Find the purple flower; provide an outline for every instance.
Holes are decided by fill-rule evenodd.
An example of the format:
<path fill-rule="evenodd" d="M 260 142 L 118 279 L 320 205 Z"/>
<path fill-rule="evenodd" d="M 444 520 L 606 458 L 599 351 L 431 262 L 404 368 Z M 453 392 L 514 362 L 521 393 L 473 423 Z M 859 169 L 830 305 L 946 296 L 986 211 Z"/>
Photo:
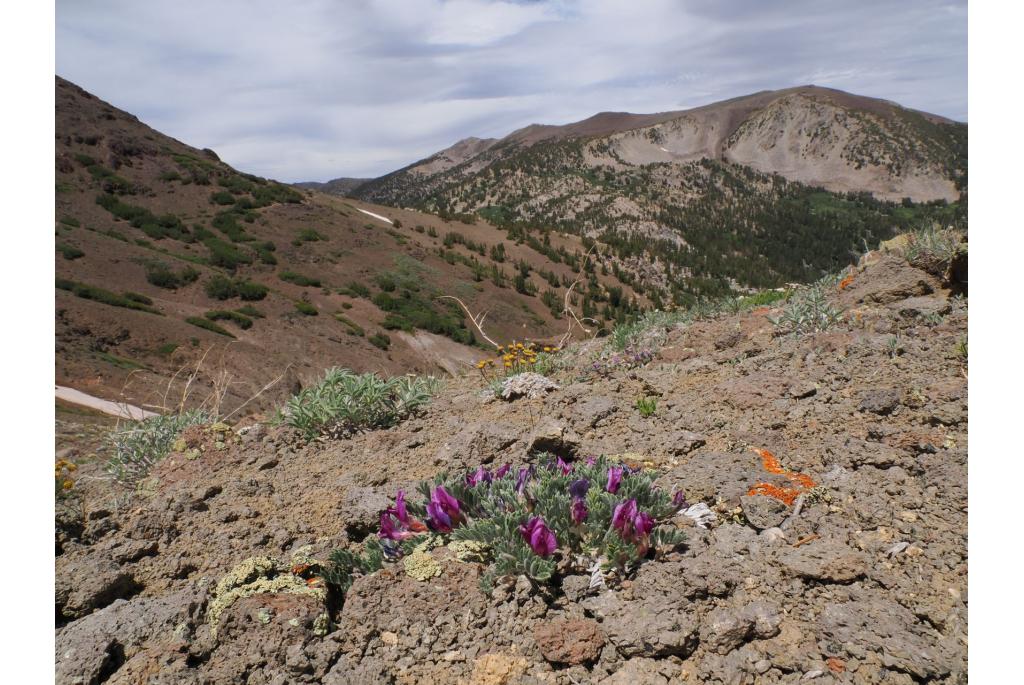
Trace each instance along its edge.
<path fill-rule="evenodd" d="M 637 538 L 644 538 L 650 534 L 654 526 L 654 521 L 650 514 L 644 512 L 640 512 L 634 517 L 633 521 L 634 533 Z"/>
<path fill-rule="evenodd" d="M 402 524 L 407 525 L 409 524 L 409 519 L 405 503 L 405 492 L 402 490 L 398 490 L 396 496 L 396 502 L 395 511 L 398 519 Z"/>
<path fill-rule="evenodd" d="M 612 526 L 622 534 L 624 538 L 629 534 L 633 520 L 637 514 L 637 503 L 635 499 L 629 499 L 618 504 L 613 511 Z"/>
<path fill-rule="evenodd" d="M 527 523 L 519 527 L 520 532 L 526 542 L 533 552 L 539 556 L 545 558 L 553 554 L 557 547 L 557 540 L 554 534 L 548 527 L 541 517 L 532 517 Z"/>
<path fill-rule="evenodd" d="M 556 462 L 555 467 L 561 471 L 563 475 L 568 475 L 572 471 L 572 467 L 567 463 L 559 456 Z"/>
<path fill-rule="evenodd" d="M 451 518 L 437 502 L 432 501 L 427 504 L 426 509 L 428 517 L 428 526 L 437 533 L 450 533 L 453 529 L 453 522 Z"/>
<path fill-rule="evenodd" d="M 489 483 L 492 481 L 492 474 L 481 466 L 475 472 L 467 475 L 466 480 L 469 486 L 474 487 L 484 482 Z"/>
<path fill-rule="evenodd" d="M 673 493 L 672 503 L 674 507 L 677 511 L 689 507 L 688 503 L 685 498 L 683 490 L 678 490 Z"/>
<path fill-rule="evenodd" d="M 413 537 L 415 533 L 423 532 L 427 530 L 423 523 L 409 516 L 405 503 L 405 491 L 399 490 L 396 496 L 396 505 L 381 512 L 379 538 L 398 541 Z"/>
<path fill-rule="evenodd" d="M 613 494 L 617 493 L 623 473 L 624 472 L 622 467 L 610 467 L 608 473 L 608 477 L 606 487 L 606 491 Z"/>
<path fill-rule="evenodd" d="M 511 468 L 511 463 L 505 463 L 495 471 L 494 478 L 497 479 L 501 479 L 505 477 L 509 472 Z"/>
<path fill-rule="evenodd" d="M 587 457 L 586 461 L 586 465 L 588 466 L 592 466 L 596 464 L 596 457 L 592 455 Z"/>
<path fill-rule="evenodd" d="M 570 483 L 568 490 L 571 496 L 578 499 L 586 496 L 590 485 L 589 480 L 585 479 L 579 479 Z"/>
<path fill-rule="evenodd" d="M 437 486 L 431 493 L 431 498 L 426 508 L 429 518 L 430 527 L 437 532 L 444 533 L 450 532 L 456 526 L 465 522 L 465 517 L 461 512 L 459 502 L 445 490 L 444 486 Z"/>
<path fill-rule="evenodd" d="M 574 498 L 571 510 L 571 519 L 575 525 L 581 525 L 587 518 L 589 513 L 582 498 Z"/>
<path fill-rule="evenodd" d="M 533 476 L 534 468 L 532 465 L 529 467 L 520 468 L 517 478 L 516 485 L 516 490 L 518 494 L 522 495 L 525 489 L 526 482 Z"/>

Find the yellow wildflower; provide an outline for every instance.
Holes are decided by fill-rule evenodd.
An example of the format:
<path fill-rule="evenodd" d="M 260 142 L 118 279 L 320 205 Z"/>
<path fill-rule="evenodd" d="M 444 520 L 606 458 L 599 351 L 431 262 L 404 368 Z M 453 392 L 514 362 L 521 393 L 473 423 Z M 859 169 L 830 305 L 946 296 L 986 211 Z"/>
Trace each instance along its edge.
<path fill-rule="evenodd" d="M 63 482 L 62 487 L 65 490 L 69 490 L 73 488 L 74 484 L 72 480 L 68 479 Z"/>

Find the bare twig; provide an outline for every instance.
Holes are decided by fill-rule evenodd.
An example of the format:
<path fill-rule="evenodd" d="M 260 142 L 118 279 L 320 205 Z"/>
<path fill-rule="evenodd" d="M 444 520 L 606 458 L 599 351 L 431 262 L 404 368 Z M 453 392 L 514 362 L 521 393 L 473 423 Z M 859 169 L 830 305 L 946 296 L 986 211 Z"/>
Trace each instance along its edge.
<path fill-rule="evenodd" d="M 221 419 L 222 421 L 226 421 L 245 406 L 249 403 L 257 398 L 272 387 L 281 381 L 285 376 L 292 365 L 289 364 L 281 375 L 269 382 L 258 392 L 243 403 L 233 411 Z"/>
<path fill-rule="evenodd" d="M 448 295 L 438 296 L 438 299 L 451 299 L 458 303 L 464 311 L 480 334 L 485 340 L 496 348 L 500 345 L 490 338 L 485 332 L 482 327 L 484 321 L 488 312 L 485 311 L 475 317 L 465 303 L 460 299 L 454 296 Z"/>
<path fill-rule="evenodd" d="M 591 255 L 597 248 L 598 244 L 595 242 L 587 252 L 576 279 L 570 284 L 565 294 L 564 299 L 563 311 L 569 318 L 569 325 L 567 330 L 558 343 L 559 348 L 563 347 L 571 336 L 575 325 L 589 335 L 592 331 L 586 327 L 583 322 L 588 321 L 596 325 L 596 321 L 589 318 L 580 319 L 570 305 L 570 300 L 573 289 L 580 283 L 586 270 L 586 266 L 590 259 Z"/>

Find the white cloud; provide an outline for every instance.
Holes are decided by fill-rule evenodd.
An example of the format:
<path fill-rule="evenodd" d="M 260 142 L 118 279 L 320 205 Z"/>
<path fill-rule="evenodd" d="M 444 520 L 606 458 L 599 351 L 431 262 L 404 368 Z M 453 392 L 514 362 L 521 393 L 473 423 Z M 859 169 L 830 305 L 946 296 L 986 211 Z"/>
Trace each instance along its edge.
<path fill-rule="evenodd" d="M 565 123 L 603 110 L 656 111 L 685 108 L 758 90 L 812 82 L 888 99 L 955 118 L 966 119 L 966 3 L 954 3 L 941 13 L 927 0 L 897 3 L 796 0 L 788 3 L 653 0 L 564 0 L 557 2 L 491 2 L 487 0 L 376 0 L 364 2 L 238 0 L 155 2 L 57 0 L 57 72 L 166 133 L 198 147 L 212 147 L 237 168 L 290 181 L 380 174 L 410 163 L 467 136 L 498 136 L 530 123 Z"/>

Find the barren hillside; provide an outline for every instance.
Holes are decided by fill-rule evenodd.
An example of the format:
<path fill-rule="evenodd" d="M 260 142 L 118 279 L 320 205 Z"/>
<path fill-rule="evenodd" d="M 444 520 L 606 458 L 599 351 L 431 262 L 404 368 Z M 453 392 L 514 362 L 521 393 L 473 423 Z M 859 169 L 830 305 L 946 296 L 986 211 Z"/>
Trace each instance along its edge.
<path fill-rule="evenodd" d="M 568 327 L 561 313 L 565 290 L 584 268 L 585 247 L 577 236 L 552 235 L 541 241 L 516 241 L 486 222 L 450 222 L 420 211 L 393 209 L 293 188 L 232 169 L 211 150 L 196 150 L 153 129 L 59 77 L 56 83 L 56 371 L 58 384 L 152 408 L 175 404 L 185 390 L 181 381 L 200 365 L 199 387 L 191 386 L 193 399 L 224 391 L 224 410 L 234 409 L 278 376 L 284 379 L 245 408 L 249 411 L 270 408 L 331 365 L 393 373 L 417 371 L 445 374 L 467 368 L 482 355 L 478 336 L 460 308 L 440 295 L 457 295 L 476 315 L 488 311 L 488 325 L 504 341 L 530 336 L 540 340 L 559 337 Z M 601 325 L 616 322 L 647 301 L 594 261 L 578 292 Z"/>

